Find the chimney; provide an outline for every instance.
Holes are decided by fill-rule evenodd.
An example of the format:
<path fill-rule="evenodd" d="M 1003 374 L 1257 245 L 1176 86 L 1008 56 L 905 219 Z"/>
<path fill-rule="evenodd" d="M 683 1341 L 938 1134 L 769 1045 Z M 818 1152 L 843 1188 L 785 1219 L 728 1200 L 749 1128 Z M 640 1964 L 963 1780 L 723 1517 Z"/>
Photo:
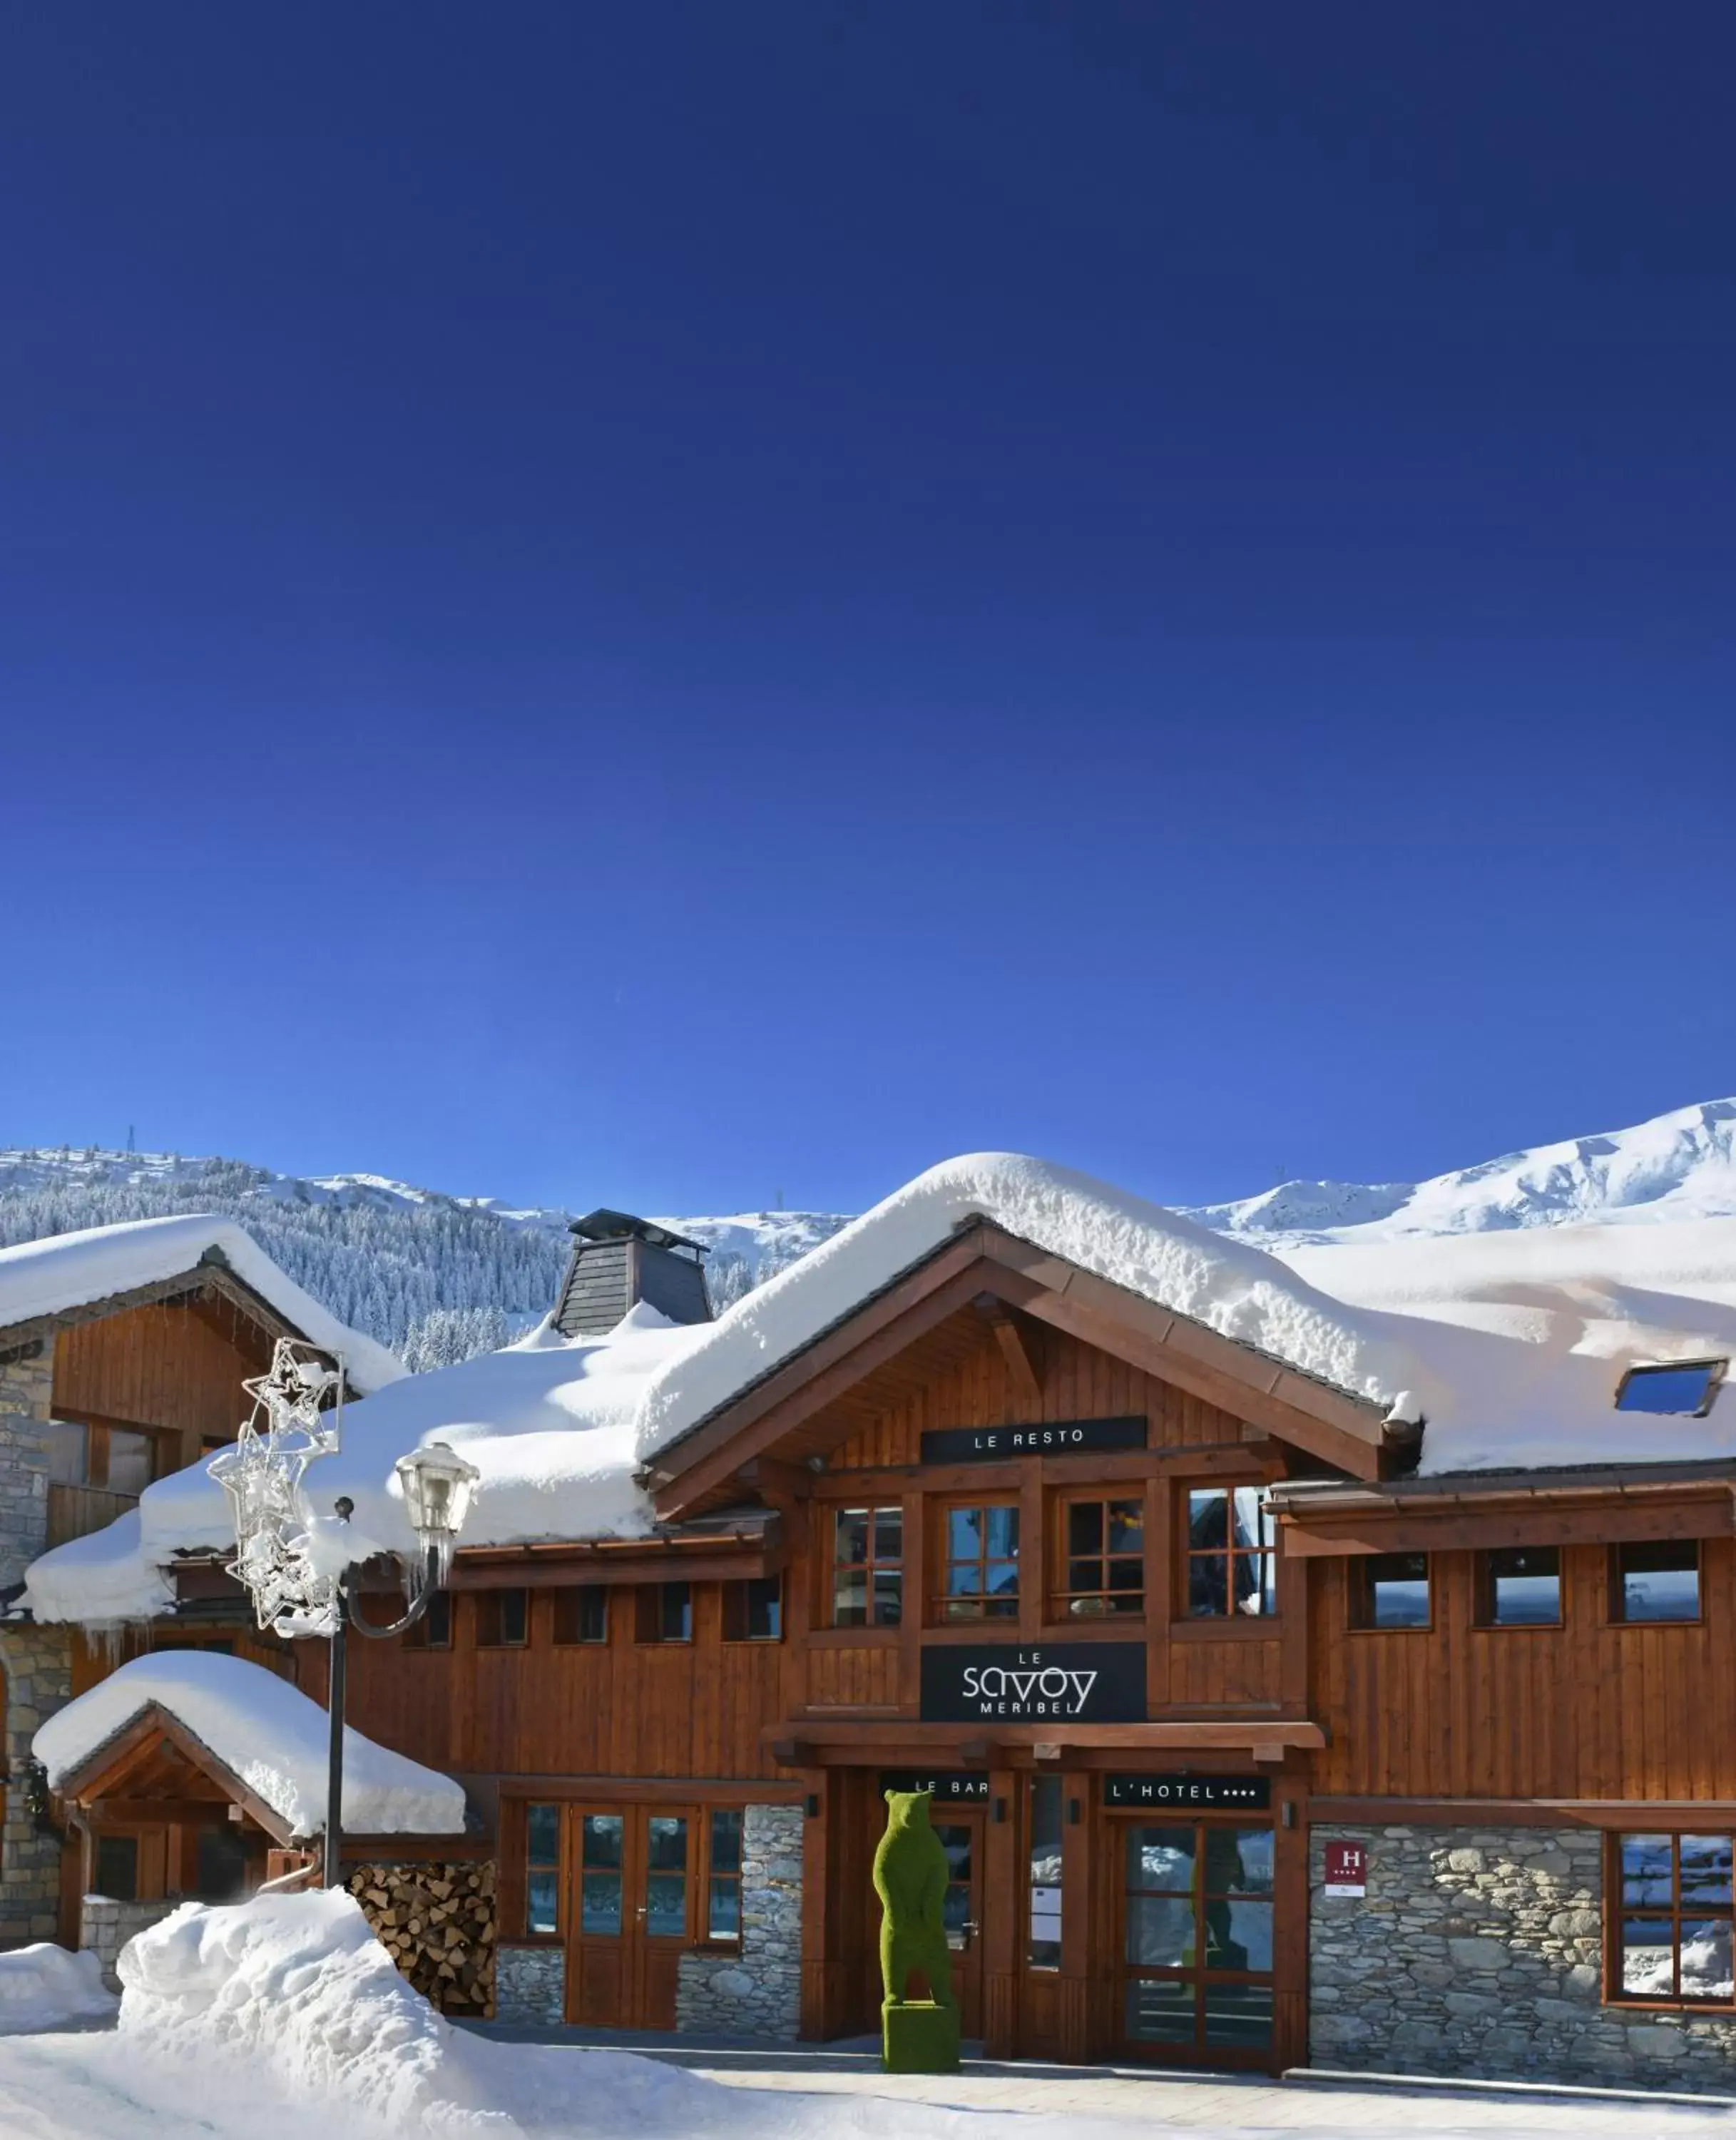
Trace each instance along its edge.
<path fill-rule="evenodd" d="M 573 1222 L 574 1247 L 558 1299 L 554 1323 L 562 1335 L 570 1338 L 603 1335 L 613 1328 L 641 1300 L 677 1323 L 695 1323 L 712 1319 L 703 1269 L 704 1246 L 645 1220 L 613 1210 L 600 1209 Z"/>

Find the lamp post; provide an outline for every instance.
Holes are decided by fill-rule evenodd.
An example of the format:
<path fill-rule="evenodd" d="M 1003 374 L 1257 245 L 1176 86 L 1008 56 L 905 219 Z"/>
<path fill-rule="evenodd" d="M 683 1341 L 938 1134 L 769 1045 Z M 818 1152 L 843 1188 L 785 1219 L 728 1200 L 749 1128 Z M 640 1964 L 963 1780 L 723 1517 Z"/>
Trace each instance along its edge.
<path fill-rule="evenodd" d="M 475 1467 L 444 1443 L 434 1443 L 400 1459 L 395 1467 L 417 1546 L 413 1560 L 398 1553 L 408 1607 L 387 1626 L 373 1625 L 351 1609 L 352 1577 L 357 1564 L 346 1534 L 354 1503 L 342 1496 L 333 1504 L 336 1521 L 318 1518 L 303 1484 L 308 1465 L 340 1450 L 344 1382 L 342 1361 L 295 1339 L 279 1339 L 267 1374 L 243 1385 L 254 1400 L 254 1414 L 240 1427 L 235 1445 L 218 1454 L 207 1469 L 231 1496 L 235 1514 L 236 1558 L 228 1569 L 248 1590 L 260 1627 L 286 1638 L 326 1634 L 330 1640 L 328 1784 L 321 1879 L 327 1887 L 340 1882 L 347 1632 L 351 1625 L 371 1639 L 395 1636 L 417 1622 L 449 1578 L 453 1553 L 479 1475 Z"/>

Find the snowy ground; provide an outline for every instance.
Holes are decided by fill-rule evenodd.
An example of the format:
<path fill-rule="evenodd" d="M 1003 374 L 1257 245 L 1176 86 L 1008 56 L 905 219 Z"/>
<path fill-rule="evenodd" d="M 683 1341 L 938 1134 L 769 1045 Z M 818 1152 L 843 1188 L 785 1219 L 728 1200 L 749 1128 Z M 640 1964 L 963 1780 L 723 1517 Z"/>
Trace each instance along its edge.
<path fill-rule="evenodd" d="M 121 1959 L 125 1995 L 116 2031 L 13 2034 L 0 2038 L 0 2135 L 10 2140 L 1108 2140 L 1154 2123 L 1215 2136 L 1283 2129 L 1421 2139 L 1430 2133 L 1562 2133 L 1704 2140 L 1730 2129 L 1727 2111 L 1655 2105 L 1336 2091 L 1120 2077 L 970 2075 L 957 2081 L 888 2081 L 868 2074 L 736 2074 L 730 2083 L 620 2052 L 492 2041 L 450 2028 L 403 1981 L 346 1896 L 273 1897 L 227 1910 L 189 1905 L 135 1940 Z M 52 2011 L 56 1997 L 78 2008 L 80 1985 L 44 1968 L 37 2008 L 18 1985 L 17 2014 Z"/>

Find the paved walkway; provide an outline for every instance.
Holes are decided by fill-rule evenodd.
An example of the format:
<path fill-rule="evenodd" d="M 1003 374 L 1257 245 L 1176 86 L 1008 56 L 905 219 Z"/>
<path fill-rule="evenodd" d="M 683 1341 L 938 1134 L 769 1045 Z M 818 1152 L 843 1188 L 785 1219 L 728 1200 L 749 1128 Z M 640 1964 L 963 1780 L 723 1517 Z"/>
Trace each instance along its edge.
<path fill-rule="evenodd" d="M 905 2100 L 935 2106 L 1123 2119 L 1180 2129 L 1424 2133 L 1544 2131 L 1640 2140 L 1649 2134 L 1680 2136 L 1714 2118 L 1726 2128 L 1732 2123 L 1727 2103 L 1656 2098 L 1612 2099 L 1591 2093 L 1459 2084 L 1241 2076 L 1108 2066 L 1088 2068 L 966 2057 L 960 2075 L 945 2078 L 883 2074 L 874 2039 L 774 2049 L 722 2038 L 684 2037 L 676 2048 L 667 2036 L 628 2032 L 534 2030 L 468 2024 L 484 2036 L 567 2045 L 577 2057 L 590 2047 L 628 2049 L 689 2069 L 732 2086 Z"/>

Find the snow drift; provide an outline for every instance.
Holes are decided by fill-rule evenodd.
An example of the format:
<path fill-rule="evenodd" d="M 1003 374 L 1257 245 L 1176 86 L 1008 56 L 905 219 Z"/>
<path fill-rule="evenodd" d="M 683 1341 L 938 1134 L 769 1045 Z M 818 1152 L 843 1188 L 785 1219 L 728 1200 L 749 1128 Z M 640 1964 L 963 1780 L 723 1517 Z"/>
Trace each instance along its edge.
<path fill-rule="evenodd" d="M 32 1749 L 55 1787 L 153 1703 L 176 1719 L 281 1818 L 297 1837 L 321 1833 L 326 1823 L 328 1713 L 285 1679 L 254 1663 L 217 1652 L 189 1650 L 145 1655 L 129 1661 L 39 1726 Z M 465 1795 L 458 1783 L 346 1728 L 343 1827 L 351 1833 L 460 1833 L 464 1828 Z"/>
<path fill-rule="evenodd" d="M 0 1953 L 0 2034 L 34 2033 L 113 2020 L 118 2002 L 103 1984 L 100 1961 L 95 1952 L 71 1952 L 53 1943 L 39 1943 Z"/>

